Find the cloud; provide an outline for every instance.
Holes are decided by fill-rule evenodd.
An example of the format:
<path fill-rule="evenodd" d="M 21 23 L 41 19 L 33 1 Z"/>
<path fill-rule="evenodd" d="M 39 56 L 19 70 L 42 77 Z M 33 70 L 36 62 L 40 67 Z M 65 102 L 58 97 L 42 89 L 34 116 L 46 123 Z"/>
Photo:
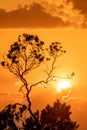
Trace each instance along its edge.
<path fill-rule="evenodd" d="M 74 8 L 81 10 L 81 14 L 82 13 L 87 15 L 87 0 L 81 1 L 83 0 L 72 0 L 73 4 L 74 4 Z M 69 1 L 70 0 L 68 0 L 68 1 Z"/>
<path fill-rule="evenodd" d="M 44 9 L 41 4 L 33 3 L 28 10 L 27 7 L 22 7 L 15 10 L 9 11 L 11 12 L 6 12 L 5 10 L 1 9 L 0 10 L 0 28 L 18 28 L 16 27 L 21 28 L 27 27 L 34 28 L 46 28 L 61 27 L 68 26 L 68 22 L 65 23 L 60 17 L 53 16 L 50 14 L 44 11 L 46 10 Z"/>
<path fill-rule="evenodd" d="M 50 1 L 52 2 L 43 1 L 43 0 L 41 2 L 38 0 L 38 1 L 34 3 L 33 1 L 31 5 L 27 5 L 23 7 L 21 6 L 14 10 L 12 10 L 8 12 L 6 10 L 2 9 L 0 9 L 0 28 L 57 28 L 55 27 L 64 28 L 70 27 L 79 28 L 87 28 L 87 20 L 85 16 L 83 14 L 86 14 L 87 10 L 86 11 L 86 7 L 84 7 L 84 3 L 82 6 L 81 4 L 81 0 L 80 2 L 75 0 L 71 1 L 65 0 L 66 1 L 61 0 L 61 2 L 60 3 L 54 2 Z M 84 12 L 84 13 L 81 12 L 81 9 Z M 77 19 L 78 17 L 78 21 Z"/>
<path fill-rule="evenodd" d="M 74 8 L 74 4 L 73 4 L 72 0 L 60 0 L 60 3 L 59 1 L 57 2 L 56 0 L 56 2 L 52 0 L 50 2 L 46 1 L 41 0 L 43 1 L 40 3 L 43 7 L 44 5 L 44 7 L 46 11 L 47 12 L 53 16 L 55 16 L 61 18 L 64 23 L 68 23 L 69 27 L 78 28 L 87 28 L 87 20 L 85 16 L 80 12 L 82 11 L 76 8 Z"/>
<path fill-rule="evenodd" d="M 81 17 L 82 16 L 83 16 L 82 20 L 83 18 L 81 25 L 82 28 L 87 28 L 87 0 L 81 1 L 83 0 L 66 0 L 66 3 L 69 4 L 71 2 L 73 6 L 74 11 L 75 10 L 78 10 Z M 79 21 L 79 17 L 77 15 L 77 21 Z"/>

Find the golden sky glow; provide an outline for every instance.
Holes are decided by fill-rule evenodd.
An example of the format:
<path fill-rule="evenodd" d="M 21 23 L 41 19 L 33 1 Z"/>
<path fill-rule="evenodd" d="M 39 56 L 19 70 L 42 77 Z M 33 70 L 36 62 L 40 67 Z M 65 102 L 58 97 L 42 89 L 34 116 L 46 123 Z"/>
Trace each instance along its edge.
<path fill-rule="evenodd" d="M 57 85 L 57 91 L 60 93 L 64 90 L 71 88 L 71 83 L 69 81 L 64 80 L 60 81 Z"/>
<path fill-rule="evenodd" d="M 86 58 L 87 54 L 87 1 L 85 0 L 84 1 L 80 0 L 70 0 L 68 4 L 66 0 L 59 0 L 59 2 L 57 2 L 57 0 L 23 0 L 0 0 L 0 53 L 6 53 L 8 50 L 10 45 L 15 41 L 16 41 L 18 35 L 24 33 L 29 33 L 38 35 L 40 39 L 44 41 L 47 45 L 48 44 L 54 41 L 60 41 L 67 52 L 64 56 L 60 58 L 57 64 L 58 68 L 55 73 L 57 76 L 61 76 L 65 77 L 66 75 L 70 75 L 74 70 L 75 74 L 75 75 L 71 81 L 73 82 L 71 84 L 72 92 L 68 91 L 69 90 L 67 87 L 67 92 L 65 91 L 60 93 L 56 92 L 56 85 L 60 82 L 59 78 L 56 82 L 46 89 L 43 87 L 39 87 L 37 92 L 37 88 L 36 87 L 33 91 L 32 101 L 35 103 L 34 106 L 36 108 L 45 106 L 46 103 L 51 103 L 57 98 L 64 96 L 69 96 L 69 102 L 72 106 L 73 114 L 73 118 L 78 121 L 77 122 L 81 124 L 81 127 L 77 130 L 87 130 L 87 117 L 85 113 L 87 113 L 87 62 Z M 17 79 L 6 70 L 5 70 L 0 67 L 0 97 L 1 95 L 0 102 L 1 102 L 0 107 L 3 103 L 7 103 L 12 101 L 12 103 L 15 97 L 19 94 L 18 91 L 20 83 L 18 79 Z M 5 101 L 6 98 L 9 97 L 9 101 Z M 37 78 L 37 74 L 32 77 Z M 40 102 L 41 100 L 41 104 L 38 104 L 38 100 Z M 21 102 L 25 101 L 22 98 Z M 20 98 L 16 99 L 20 101 Z M 27 6 L 24 5 L 29 5 Z"/>

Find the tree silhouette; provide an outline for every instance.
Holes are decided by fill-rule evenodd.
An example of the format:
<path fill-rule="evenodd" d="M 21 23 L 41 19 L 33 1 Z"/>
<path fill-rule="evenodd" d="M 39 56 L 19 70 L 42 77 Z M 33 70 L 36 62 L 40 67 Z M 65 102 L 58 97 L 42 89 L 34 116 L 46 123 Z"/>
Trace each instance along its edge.
<path fill-rule="evenodd" d="M 9 129 L 12 130 L 18 130 L 19 128 L 17 125 L 17 121 L 19 123 L 23 122 L 22 123 L 24 122 L 23 114 L 25 110 L 26 112 L 27 107 L 25 105 L 17 103 L 13 104 L 14 105 L 11 104 L 7 105 L 0 113 L 0 129 L 2 130 L 6 130 L 4 129 L 9 130 Z"/>
<path fill-rule="evenodd" d="M 13 111 L 12 109 L 11 111 L 11 105 L 7 105 L 9 106 L 6 106 L 6 108 L 0 112 L 0 129 L 3 130 L 7 128 L 12 129 L 10 128 L 14 128 L 11 130 L 18 130 L 13 119 L 13 114 L 14 116 Z"/>
<path fill-rule="evenodd" d="M 44 108 L 41 112 L 37 111 L 36 113 L 33 113 L 37 116 L 40 123 L 40 128 L 38 129 L 43 130 L 78 130 L 76 129 L 80 126 L 77 123 L 77 122 L 72 121 L 70 117 L 71 113 L 70 108 L 70 106 L 65 103 L 61 103 L 58 99 L 56 102 L 54 102 L 53 106 L 47 105 L 45 109 Z M 38 130 L 37 124 L 33 118 L 31 117 L 29 118 L 27 118 L 25 122 L 25 128 L 24 128 L 25 130 L 29 129 L 34 130 L 32 129 Z"/>
<path fill-rule="evenodd" d="M 3 55 L 3 61 L 1 61 L 1 65 L 6 68 L 18 78 L 22 81 L 23 85 L 20 87 L 20 91 L 24 94 L 27 100 L 27 108 L 31 116 L 38 122 L 37 117 L 33 113 L 31 107 L 30 93 L 33 87 L 36 86 L 43 84 L 47 84 L 51 81 L 55 79 L 55 75 L 53 73 L 55 69 L 55 65 L 57 58 L 61 56 L 61 55 L 67 51 L 63 50 L 60 42 L 53 42 L 47 47 L 45 47 L 44 42 L 39 40 L 38 36 L 34 35 L 24 34 L 18 36 L 18 40 L 11 45 L 9 50 L 7 54 Z M 25 76 L 29 73 L 35 70 L 41 66 L 43 64 L 49 63 L 50 61 L 50 68 L 44 68 L 44 73 L 46 73 L 46 78 L 36 82 L 32 84 L 29 82 Z"/>
<path fill-rule="evenodd" d="M 56 102 L 54 102 L 53 106 L 47 105 L 46 108 L 41 111 L 40 119 L 42 130 L 75 130 L 77 129 L 79 125 L 75 122 L 71 120 L 70 116 L 71 112 L 70 110 L 70 106 L 65 103 L 61 103 L 58 99 Z"/>
<path fill-rule="evenodd" d="M 54 73 L 55 67 L 56 69 L 55 64 L 57 60 L 60 56 L 66 52 L 62 47 L 60 42 L 53 42 L 49 45 L 48 46 L 44 44 L 44 42 L 39 40 L 38 36 L 34 35 L 24 34 L 18 36 L 18 40 L 11 45 L 9 50 L 7 54 L 3 55 L 3 61 L 0 62 L 2 66 L 6 68 L 18 78 L 22 81 L 22 86 L 20 86 L 20 92 L 22 92 L 26 98 L 27 102 L 27 104 L 26 106 L 22 104 L 16 103 L 15 104 L 6 106 L 6 108 L 0 112 L 0 129 L 4 130 L 5 129 L 16 130 L 20 129 L 28 130 L 75 130 L 78 128 L 78 124 L 70 119 L 70 114 L 71 114 L 70 110 L 70 106 L 67 106 L 65 103 L 61 104 L 58 99 L 51 108 L 50 104 L 49 106 L 48 104 L 47 107 L 40 112 L 39 111 L 33 112 L 32 109 L 32 104 L 30 96 L 31 91 L 34 86 L 45 85 L 46 87 L 48 83 L 55 80 L 57 77 Z M 43 71 L 46 75 L 45 78 L 41 78 L 41 75 L 40 78 L 41 80 L 31 83 L 28 79 L 27 81 L 26 75 L 40 68 L 41 65 L 42 67 L 44 63 L 45 66 Z M 24 113 L 26 110 L 29 114 L 29 116 L 25 118 L 23 118 Z M 20 123 L 21 123 L 21 128 L 20 128 L 17 126 L 17 122 Z"/>
<path fill-rule="evenodd" d="M 23 119 L 23 114 L 25 110 L 26 112 L 27 108 L 25 105 L 17 104 L 18 103 L 11 105 L 11 104 L 6 107 L 0 114 L 0 129 L 4 130 L 4 128 L 7 128 L 7 125 L 9 129 L 10 127 L 10 130 L 19 130 L 17 129 L 24 130 L 77 130 L 79 126 L 77 123 L 77 122 L 71 120 L 70 114 L 71 116 L 70 106 L 65 103 L 61 103 L 58 99 L 56 102 L 54 102 L 53 106 L 48 105 L 43 109 L 40 111 L 38 111 L 34 112 L 34 114 L 37 118 L 39 123 L 39 127 L 36 120 L 31 116 L 27 117 L 29 118 Z M 17 127 L 17 122 L 20 122 L 18 121 L 22 121 L 22 125 L 19 127 Z M 18 109 L 19 107 L 19 111 Z M 3 115 L 5 116 L 2 116 Z"/>

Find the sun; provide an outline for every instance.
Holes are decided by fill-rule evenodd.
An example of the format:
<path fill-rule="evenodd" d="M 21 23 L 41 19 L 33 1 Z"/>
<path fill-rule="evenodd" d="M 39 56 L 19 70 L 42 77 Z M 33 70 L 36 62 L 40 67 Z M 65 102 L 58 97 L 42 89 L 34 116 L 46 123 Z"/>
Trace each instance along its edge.
<path fill-rule="evenodd" d="M 60 94 L 62 91 L 63 90 L 71 88 L 72 85 L 71 84 L 69 81 L 60 81 L 57 85 L 57 90 Z"/>

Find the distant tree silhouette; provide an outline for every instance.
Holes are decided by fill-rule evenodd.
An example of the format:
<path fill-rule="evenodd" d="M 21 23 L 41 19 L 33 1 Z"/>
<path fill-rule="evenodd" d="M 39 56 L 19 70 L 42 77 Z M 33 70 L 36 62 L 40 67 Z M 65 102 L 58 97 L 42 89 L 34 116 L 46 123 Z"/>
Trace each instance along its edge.
<path fill-rule="evenodd" d="M 53 106 L 48 105 L 43 109 L 41 111 L 37 111 L 33 114 L 37 117 L 39 123 L 39 127 L 36 120 L 31 116 L 27 117 L 29 118 L 23 119 L 23 112 L 28 108 L 24 105 L 16 104 L 10 105 L 7 106 L 0 114 L 0 129 L 3 130 L 7 126 L 11 129 L 9 130 L 20 130 L 18 129 L 23 130 L 77 130 L 79 126 L 77 123 L 77 122 L 71 120 L 70 115 L 71 115 L 70 106 L 65 103 L 61 103 L 58 99 L 56 102 L 54 102 Z M 20 128 L 16 126 L 17 122 L 21 121 L 22 119 L 22 126 Z M 19 105 L 19 111 L 17 110 L 17 106 Z M 4 115 L 4 119 L 3 117 L 2 115 Z"/>

